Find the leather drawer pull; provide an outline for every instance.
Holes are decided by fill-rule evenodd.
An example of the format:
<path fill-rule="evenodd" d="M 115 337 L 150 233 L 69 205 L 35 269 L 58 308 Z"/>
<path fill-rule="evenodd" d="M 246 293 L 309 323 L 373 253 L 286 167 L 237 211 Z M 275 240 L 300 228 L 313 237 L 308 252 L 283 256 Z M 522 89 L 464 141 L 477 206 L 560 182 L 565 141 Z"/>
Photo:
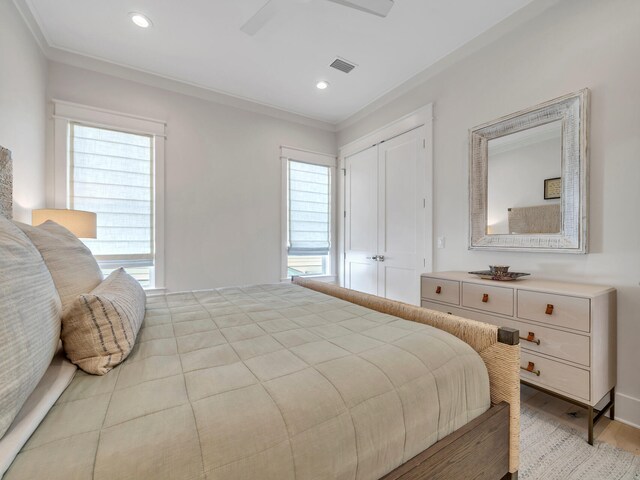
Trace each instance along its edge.
<path fill-rule="evenodd" d="M 442 289 L 441 286 L 437 286 L 437 287 L 435 291 L 436 294 L 441 294 Z"/>
<path fill-rule="evenodd" d="M 528 332 L 528 333 L 527 337 L 518 337 L 522 340 L 523 340 L 540 345 L 540 340 L 535 338 L 535 333 L 533 332 Z"/>
<path fill-rule="evenodd" d="M 547 304 L 545 312 L 546 315 L 551 315 L 553 314 L 554 306 L 553 304 Z"/>
<path fill-rule="evenodd" d="M 520 367 L 521 369 L 529 372 L 534 374 L 538 376 L 540 376 L 541 373 L 540 370 L 534 370 L 535 365 L 534 362 L 528 362 L 528 366 L 526 367 Z"/>
<path fill-rule="evenodd" d="M 487 294 L 483 294 L 482 301 L 483 303 L 487 303 L 489 300 L 489 295 Z"/>

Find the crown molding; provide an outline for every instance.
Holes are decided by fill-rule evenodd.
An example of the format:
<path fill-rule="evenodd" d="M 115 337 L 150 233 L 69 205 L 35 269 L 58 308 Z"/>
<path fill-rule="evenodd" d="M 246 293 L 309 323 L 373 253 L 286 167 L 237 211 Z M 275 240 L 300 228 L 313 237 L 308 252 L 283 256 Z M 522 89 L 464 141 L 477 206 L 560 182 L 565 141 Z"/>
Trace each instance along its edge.
<path fill-rule="evenodd" d="M 47 37 L 40 20 L 30 4 L 30 0 L 12 0 L 37 42 L 46 58 L 53 62 L 69 65 L 186 95 L 299 124 L 332 132 L 338 132 L 351 126 L 419 86 L 446 69 L 521 26 L 562 0 L 535 0 L 481 34 L 468 41 L 427 68 L 419 71 L 409 79 L 391 88 L 351 115 L 337 122 L 333 122 L 311 116 L 204 86 L 199 84 L 182 80 L 112 61 L 56 46 Z"/>
<path fill-rule="evenodd" d="M 303 114 L 282 109 L 277 107 L 212 89 L 197 84 L 179 80 L 122 64 L 117 63 L 55 47 L 49 47 L 47 57 L 50 61 L 96 72 L 189 96 L 198 98 L 215 103 L 269 116 L 274 118 L 328 131 L 335 132 L 335 125 L 326 121 L 310 117 Z"/>
<path fill-rule="evenodd" d="M 351 126 L 418 87 L 443 71 L 473 54 L 507 34 L 517 29 L 562 0 L 534 0 L 484 32 L 468 41 L 450 53 L 445 55 L 430 66 L 418 72 L 414 76 L 390 89 L 385 92 L 358 111 L 345 119 L 336 123 L 336 131 L 341 131 Z"/>
<path fill-rule="evenodd" d="M 47 56 L 49 45 L 48 39 L 44 35 L 44 31 L 41 27 L 40 22 L 33 13 L 26 0 L 13 0 L 14 5 L 30 31 L 39 47 L 44 55 Z"/>
<path fill-rule="evenodd" d="M 104 74 L 185 95 L 191 96 L 215 103 L 236 108 L 311 127 L 335 133 L 335 124 L 328 121 L 253 100 L 193 83 L 148 71 L 128 65 L 119 63 L 56 46 L 46 35 L 41 22 L 29 4 L 29 0 L 12 0 L 24 20 L 44 55 L 49 61 L 84 69 Z"/>

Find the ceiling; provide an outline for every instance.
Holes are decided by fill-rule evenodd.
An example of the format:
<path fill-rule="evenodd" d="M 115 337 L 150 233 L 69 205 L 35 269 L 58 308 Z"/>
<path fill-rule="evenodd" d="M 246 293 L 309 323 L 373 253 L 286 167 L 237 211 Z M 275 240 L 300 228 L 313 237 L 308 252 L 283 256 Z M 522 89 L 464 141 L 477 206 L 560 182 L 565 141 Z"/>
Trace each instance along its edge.
<path fill-rule="evenodd" d="M 27 0 L 28 5 L 50 47 L 73 52 L 177 80 L 334 124 L 343 120 L 528 4 L 532 0 L 397 0 L 389 15 L 381 18 L 323 0 L 294 0 L 253 37 L 238 30 L 267 0 Z M 346 74 L 328 67 L 337 55 L 358 65 L 351 73 Z M 152 28 L 144 29 L 134 26 L 129 17 L 130 12 L 142 12 L 154 22 Z M 330 82 L 330 87 L 322 92 L 314 86 L 320 79 Z"/>

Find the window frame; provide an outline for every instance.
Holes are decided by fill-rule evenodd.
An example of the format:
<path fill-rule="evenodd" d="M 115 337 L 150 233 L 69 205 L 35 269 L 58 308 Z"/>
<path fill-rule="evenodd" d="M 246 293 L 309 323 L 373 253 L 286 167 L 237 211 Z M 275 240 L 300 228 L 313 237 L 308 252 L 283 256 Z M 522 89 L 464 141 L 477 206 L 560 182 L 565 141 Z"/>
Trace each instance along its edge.
<path fill-rule="evenodd" d="M 281 146 L 281 159 L 282 179 L 281 188 L 282 192 L 281 213 L 281 281 L 285 282 L 291 280 L 288 276 L 288 264 L 289 206 L 288 189 L 289 185 L 288 170 L 288 161 L 293 161 L 329 167 L 330 183 L 330 218 L 329 223 L 331 244 L 329 254 L 328 271 L 323 275 L 308 275 L 312 278 L 327 281 L 335 281 L 337 277 L 337 247 L 336 211 L 337 203 L 337 155 L 315 152 L 295 147 Z"/>
<path fill-rule="evenodd" d="M 135 134 L 151 136 L 153 153 L 152 168 L 154 219 L 154 255 L 150 286 L 144 290 L 148 292 L 165 291 L 164 224 L 164 184 L 166 123 L 162 121 L 53 99 L 53 117 L 54 121 L 53 144 L 53 163 L 47 173 L 49 179 L 47 202 L 57 208 L 68 209 L 69 177 L 69 130 L 71 122 L 98 128 L 110 129 Z M 111 261 L 101 262 L 109 269 Z"/>

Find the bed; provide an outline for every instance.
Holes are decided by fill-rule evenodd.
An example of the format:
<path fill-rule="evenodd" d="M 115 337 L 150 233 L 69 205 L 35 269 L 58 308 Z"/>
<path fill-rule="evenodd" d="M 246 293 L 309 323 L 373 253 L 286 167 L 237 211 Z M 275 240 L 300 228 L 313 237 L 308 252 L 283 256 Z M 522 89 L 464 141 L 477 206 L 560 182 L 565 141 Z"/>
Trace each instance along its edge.
<path fill-rule="evenodd" d="M 7 480 L 39 478 L 58 479 L 292 479 L 325 478 L 329 479 L 516 478 L 518 465 L 519 351 L 517 332 L 355 292 L 296 276 L 291 283 L 232 287 L 147 297 L 144 319 L 131 353 L 123 363 L 100 377 L 75 370 L 59 351 L 33 395 L 48 399 L 37 414 L 17 415 L 22 439 L 28 438 L 3 476 Z"/>

